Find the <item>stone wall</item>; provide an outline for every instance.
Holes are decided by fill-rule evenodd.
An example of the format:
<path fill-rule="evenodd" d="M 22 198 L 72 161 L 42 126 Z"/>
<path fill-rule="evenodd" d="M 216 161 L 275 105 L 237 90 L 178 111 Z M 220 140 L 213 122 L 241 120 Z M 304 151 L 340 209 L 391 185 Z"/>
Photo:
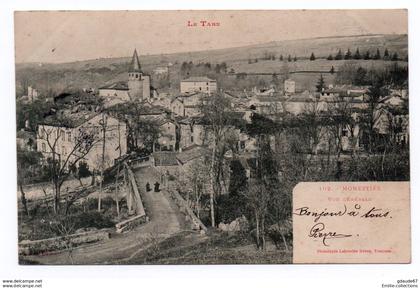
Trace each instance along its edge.
<path fill-rule="evenodd" d="M 110 233 L 109 229 L 102 229 L 102 230 L 79 233 L 63 236 L 45 239 L 37 240 L 24 240 L 19 243 L 19 255 L 31 255 L 60 250 L 73 248 L 83 244 L 91 243 L 106 240 L 110 238 Z"/>
<path fill-rule="evenodd" d="M 191 208 L 188 205 L 184 198 L 174 189 L 169 189 L 169 192 L 170 196 L 183 214 L 191 221 L 193 227 L 191 228 L 194 230 L 199 230 L 204 232 L 204 234 L 207 230 L 207 228 L 195 214 Z"/>

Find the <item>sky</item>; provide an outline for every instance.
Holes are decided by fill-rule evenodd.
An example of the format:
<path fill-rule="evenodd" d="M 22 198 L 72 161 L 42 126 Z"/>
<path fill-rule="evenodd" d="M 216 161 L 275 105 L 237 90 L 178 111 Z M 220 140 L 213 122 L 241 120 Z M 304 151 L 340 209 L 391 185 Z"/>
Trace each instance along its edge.
<path fill-rule="evenodd" d="M 182 11 L 53 11 L 15 12 L 15 58 L 17 63 L 27 62 L 52 63 L 68 62 L 100 58 L 129 57 L 135 47 L 141 55 L 194 51 L 235 47 L 277 41 L 321 37 L 375 34 L 407 34 L 407 10 L 296 10 L 216 11 L 187 11 Z M 200 20 L 219 24 L 216 26 L 201 26 Z M 188 22 L 197 24 L 197 26 L 188 26 Z"/>

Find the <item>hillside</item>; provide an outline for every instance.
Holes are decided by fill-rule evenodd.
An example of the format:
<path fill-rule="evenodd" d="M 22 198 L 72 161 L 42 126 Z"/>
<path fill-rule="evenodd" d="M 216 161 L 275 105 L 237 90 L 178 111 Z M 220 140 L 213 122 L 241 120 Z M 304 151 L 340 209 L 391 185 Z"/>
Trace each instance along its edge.
<path fill-rule="evenodd" d="M 179 77 L 178 73 L 180 65 L 183 61 L 218 63 L 226 62 L 229 69 L 234 68 L 236 72 L 275 72 L 280 65 L 280 61 L 262 61 L 248 65 L 248 59 L 261 58 L 266 53 L 274 53 L 277 57 L 281 54 L 285 56 L 290 55 L 298 57 L 298 61 L 293 63 L 290 70 L 312 70 L 325 69 L 333 64 L 337 70 L 345 61 L 331 61 L 336 63 L 331 63 L 327 61 L 307 61 L 308 56 L 313 52 L 317 58 L 324 58 L 331 54 L 335 55 L 340 48 L 343 52 L 349 48 L 354 52 L 358 47 L 363 54 L 367 49 L 373 53 L 378 47 L 382 52 L 386 47 L 392 53 L 396 51 L 401 58 L 407 56 L 408 46 L 408 35 L 367 35 L 365 36 L 352 36 L 334 37 L 281 41 L 241 47 L 184 53 L 153 55 L 140 55 L 140 61 L 145 72 L 150 73 L 156 66 L 164 66 L 170 63 L 176 64 L 171 68 L 171 80 L 174 90 Z M 98 87 L 110 82 L 126 79 L 126 72 L 130 57 L 122 58 L 105 58 L 67 63 L 53 64 L 21 63 L 16 65 L 16 73 L 17 95 L 23 95 L 22 87 L 31 85 L 45 93 L 49 90 L 55 93 L 71 88 Z M 131 55 L 132 51 L 127 51 L 127 55 Z M 366 61 L 365 65 L 372 61 Z"/>

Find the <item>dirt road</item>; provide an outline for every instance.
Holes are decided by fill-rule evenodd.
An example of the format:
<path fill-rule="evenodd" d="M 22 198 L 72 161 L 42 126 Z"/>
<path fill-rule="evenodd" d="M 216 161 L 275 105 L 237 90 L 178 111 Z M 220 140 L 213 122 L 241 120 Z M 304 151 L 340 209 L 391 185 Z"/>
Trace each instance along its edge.
<path fill-rule="evenodd" d="M 63 251 L 52 254 L 39 256 L 30 256 L 23 258 L 28 260 L 35 261 L 42 264 L 117 264 L 123 261 L 126 262 L 133 258 L 145 248 L 181 231 L 187 226 L 184 216 L 180 213 L 174 203 L 169 200 L 170 198 L 165 191 L 157 192 L 144 192 L 145 183 L 149 182 L 151 184 L 159 180 L 156 171 L 151 168 L 141 168 L 135 171 L 138 184 L 139 184 L 146 212 L 149 218 L 149 222 L 129 232 L 121 234 L 113 233 L 108 241 L 80 247 L 73 249 L 73 251 Z"/>

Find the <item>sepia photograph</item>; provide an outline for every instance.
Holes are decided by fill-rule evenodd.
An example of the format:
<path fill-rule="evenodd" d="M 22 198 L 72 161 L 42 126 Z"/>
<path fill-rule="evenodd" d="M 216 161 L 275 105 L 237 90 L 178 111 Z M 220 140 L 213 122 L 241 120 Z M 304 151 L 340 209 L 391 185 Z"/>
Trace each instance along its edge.
<path fill-rule="evenodd" d="M 134 265 L 157 264 L 282 264 L 303 263 L 382 263 L 410 261 L 410 173 L 408 11 L 403 9 L 359 10 L 337 10 L 55 11 L 16 11 L 14 15 L 17 180 L 18 256 L 20 265 Z M 401 229 L 398 240 L 374 227 L 389 227 L 382 231 Z M 312 220 L 302 226 L 302 216 Z"/>

